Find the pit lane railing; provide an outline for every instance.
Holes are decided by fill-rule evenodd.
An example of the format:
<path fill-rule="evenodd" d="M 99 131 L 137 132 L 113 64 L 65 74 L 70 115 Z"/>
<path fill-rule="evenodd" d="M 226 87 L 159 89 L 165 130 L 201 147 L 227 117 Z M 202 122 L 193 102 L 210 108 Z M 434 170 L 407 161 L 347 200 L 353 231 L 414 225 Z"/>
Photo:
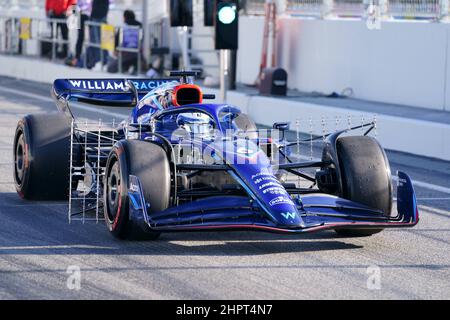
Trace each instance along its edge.
<path fill-rule="evenodd" d="M 142 69 L 142 49 L 143 32 L 141 27 L 137 26 L 126 26 L 127 29 L 137 31 L 138 35 L 138 40 L 135 48 L 122 46 L 123 42 L 123 31 L 125 26 L 114 26 L 103 23 L 90 21 L 86 21 L 86 28 L 89 32 L 90 28 L 100 28 L 100 42 L 92 42 L 89 37 L 83 42 L 83 51 L 86 53 L 89 47 L 96 48 L 100 51 L 100 61 L 104 61 L 105 55 L 105 51 L 109 51 L 110 53 L 113 51 L 117 52 L 118 66 L 118 72 L 123 73 L 123 54 L 126 52 L 136 54 L 137 60 L 137 68 L 136 72 L 139 73 Z M 115 38 L 116 34 L 119 34 L 119 45 L 115 47 Z M 87 67 L 87 59 L 84 59 L 84 67 Z M 104 72 L 106 64 L 102 64 L 101 68 Z"/>
<path fill-rule="evenodd" d="M 75 39 L 70 39 L 70 26 L 69 29 L 69 40 L 61 39 L 59 24 L 67 24 L 67 20 L 63 19 L 37 18 L 33 18 L 5 15 L 0 14 L 0 54 L 19 55 L 41 57 L 48 57 L 52 61 L 58 60 L 58 47 L 65 45 L 69 46 Z M 142 46 L 143 32 L 139 26 L 126 26 L 127 29 L 136 30 L 139 40 L 135 47 L 126 47 L 122 46 L 122 42 L 124 25 L 112 25 L 90 21 L 86 21 L 85 34 L 85 40 L 83 44 L 83 66 L 86 67 L 87 58 L 86 53 L 90 47 L 98 49 L 101 61 L 105 60 L 105 52 L 108 51 L 108 55 L 112 57 L 112 53 L 117 53 L 118 67 L 118 72 L 122 74 L 122 63 L 125 52 L 136 54 L 137 64 L 136 68 L 138 73 L 142 71 L 143 59 L 143 50 Z M 90 41 L 90 28 L 100 28 L 100 37 L 99 42 Z M 117 33 L 119 36 L 119 43 L 117 47 L 115 44 L 115 37 Z M 102 64 L 102 70 L 105 70 L 107 64 Z M 153 30 L 157 27 L 152 25 Z"/>
<path fill-rule="evenodd" d="M 58 37 L 58 25 L 62 23 L 66 24 L 66 20 L 62 19 L 38 18 L 17 17 L 13 16 L 0 15 L 0 53 L 31 55 L 27 49 L 29 42 L 35 42 L 36 48 L 34 55 L 41 55 L 42 47 L 45 43 L 49 43 L 51 46 L 51 60 L 55 60 L 57 56 L 57 45 L 69 45 L 70 41 Z"/>
<path fill-rule="evenodd" d="M 278 12 L 282 13 L 295 17 L 304 17 L 321 19 L 334 18 L 363 18 L 367 16 L 367 12 L 370 5 L 378 6 L 380 11 L 381 19 L 390 20 L 394 19 L 428 20 L 437 21 L 448 20 L 450 15 L 449 6 L 450 0 L 277 0 L 273 0 L 278 6 Z M 247 15 L 264 15 L 265 0 L 246 0 L 244 11 Z"/>

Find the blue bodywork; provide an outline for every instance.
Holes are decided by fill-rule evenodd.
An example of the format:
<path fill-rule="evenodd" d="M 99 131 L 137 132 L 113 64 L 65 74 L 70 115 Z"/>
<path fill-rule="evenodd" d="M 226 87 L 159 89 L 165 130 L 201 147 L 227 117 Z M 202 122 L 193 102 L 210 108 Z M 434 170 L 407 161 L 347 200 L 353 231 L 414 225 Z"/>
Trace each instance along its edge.
<path fill-rule="evenodd" d="M 137 176 L 130 176 L 128 189 L 130 219 L 144 229 L 149 226 L 152 230 L 165 231 L 252 229 L 275 232 L 299 233 L 327 229 L 410 227 L 416 225 L 419 219 L 415 193 L 410 178 L 403 172 L 398 172 L 397 203 L 398 214 L 394 217 L 386 217 L 383 213 L 358 203 L 331 195 L 321 193 L 298 195 L 290 194 L 276 177 L 269 158 L 260 147 L 260 143 L 268 143 L 263 139 L 244 138 L 237 135 L 229 137 L 227 130 L 235 130 L 223 116 L 230 116 L 241 114 L 238 108 L 224 104 L 193 104 L 175 107 L 161 107 L 161 98 L 165 93 L 180 83 L 171 79 L 152 80 L 132 79 L 137 92 L 133 95 L 127 86 L 127 82 L 121 79 L 97 80 L 63 80 L 54 81 L 54 95 L 58 99 L 87 101 L 93 103 L 107 104 L 116 103 L 121 105 L 134 104 L 135 106 L 127 123 L 138 125 L 151 125 L 151 131 L 142 131 L 134 138 L 161 143 L 168 141 L 173 147 L 183 142 L 172 133 L 177 128 L 180 114 L 193 113 L 205 114 L 210 120 L 215 133 L 214 138 L 188 141 L 204 152 L 207 148 L 209 153 L 240 186 L 245 190 L 246 196 L 212 196 L 170 207 L 160 212 L 151 212 L 151 203 L 147 202 L 143 195 L 143 188 Z M 327 141 L 331 145 L 338 134 L 330 136 Z M 125 128 L 125 135 L 132 134 Z"/>
<path fill-rule="evenodd" d="M 370 208 L 342 198 L 324 194 L 302 196 L 301 201 L 295 200 L 296 205 L 292 220 L 286 224 L 287 219 L 277 220 L 275 212 L 265 212 L 258 203 L 247 197 L 210 197 L 174 207 L 168 209 L 150 216 L 147 211 L 148 205 L 142 195 L 142 187 L 138 182 L 138 178 L 132 175 L 131 180 L 140 187 L 129 191 L 130 200 L 130 219 L 144 228 L 148 224 L 153 230 L 164 231 L 188 231 L 203 230 L 240 229 L 257 230 L 282 233 L 299 233 L 310 232 L 328 229 L 348 228 L 365 228 L 370 229 L 408 227 L 414 227 L 419 222 L 419 214 L 414 190 L 409 176 L 403 172 L 398 171 L 399 183 L 397 189 L 397 216 L 389 219 Z"/>

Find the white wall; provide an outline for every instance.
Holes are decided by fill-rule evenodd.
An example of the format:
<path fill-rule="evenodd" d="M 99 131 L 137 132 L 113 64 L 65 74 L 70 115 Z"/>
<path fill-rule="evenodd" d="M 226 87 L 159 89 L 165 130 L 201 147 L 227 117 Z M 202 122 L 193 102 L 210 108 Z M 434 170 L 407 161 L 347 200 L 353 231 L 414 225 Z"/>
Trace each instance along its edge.
<path fill-rule="evenodd" d="M 383 22 L 380 30 L 367 30 L 364 21 L 352 20 L 312 20 L 283 17 L 278 20 L 278 39 L 279 65 L 287 70 L 289 75 L 288 87 L 304 91 L 317 91 L 326 93 L 339 92 L 348 87 L 353 88 L 356 98 L 450 111 L 450 72 L 447 61 L 450 56 L 448 45 L 450 25 L 442 23 L 402 22 Z M 248 84 L 255 82 L 258 71 L 263 30 L 263 17 L 241 17 L 240 24 L 238 63 L 238 81 Z"/>
<path fill-rule="evenodd" d="M 192 36 L 193 34 L 192 42 L 193 56 L 200 59 L 203 63 L 203 65 L 208 65 L 204 69 L 204 75 L 219 77 L 219 53 L 215 50 L 214 35 L 214 27 L 204 27 L 204 2 L 201 0 L 193 0 L 193 21 Z"/>
<path fill-rule="evenodd" d="M 149 21 L 158 21 L 162 18 L 167 17 L 169 9 L 168 2 L 163 0 L 148 0 L 148 13 Z M 136 5 L 142 6 L 142 0 L 138 1 L 134 1 Z"/>
<path fill-rule="evenodd" d="M 264 18 L 253 16 L 245 16 L 239 18 L 239 38 L 237 56 L 237 60 L 236 80 L 241 83 L 248 84 L 254 84 L 257 78 L 261 61 L 261 57 L 263 34 Z"/>

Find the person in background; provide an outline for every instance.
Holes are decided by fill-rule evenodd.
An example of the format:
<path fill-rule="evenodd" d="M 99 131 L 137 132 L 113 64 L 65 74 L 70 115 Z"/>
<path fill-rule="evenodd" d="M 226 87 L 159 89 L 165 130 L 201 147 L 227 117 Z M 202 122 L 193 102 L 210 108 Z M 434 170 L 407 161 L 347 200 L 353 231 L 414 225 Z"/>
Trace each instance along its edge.
<path fill-rule="evenodd" d="M 92 0 L 77 0 L 77 4 L 79 15 L 80 23 L 78 31 L 77 40 L 75 51 L 75 57 L 71 60 L 70 65 L 76 66 L 81 57 L 85 35 L 85 23 L 89 18 L 91 14 L 92 4 Z"/>
<path fill-rule="evenodd" d="M 107 17 L 109 9 L 110 0 L 92 0 L 91 13 L 89 21 L 99 24 L 107 22 Z M 97 47 L 89 47 L 87 53 L 87 62 L 86 66 L 90 69 L 94 67 L 101 59 L 101 49 Z M 100 44 L 101 40 L 101 27 L 98 25 L 90 26 L 89 31 L 90 42 L 96 44 Z M 105 49 L 103 53 L 104 59 L 100 64 L 104 64 L 107 59 L 108 53 Z"/>
<path fill-rule="evenodd" d="M 72 10 L 72 6 L 76 5 L 77 0 L 46 0 L 45 6 L 46 16 L 51 19 L 62 19 L 66 20 L 68 15 Z M 62 23 L 57 23 L 56 30 L 60 29 L 61 33 L 62 39 L 66 41 L 68 40 L 68 28 L 67 23 L 60 22 Z M 62 47 L 62 51 L 57 56 L 61 58 L 66 58 L 68 53 L 68 44 L 64 43 Z M 54 29 L 52 24 L 52 31 L 51 36 L 54 37 L 53 32 Z"/>
<path fill-rule="evenodd" d="M 120 47 L 128 49 L 138 49 L 141 41 L 141 32 L 142 26 L 141 22 L 137 21 L 135 14 L 132 10 L 125 10 L 123 15 L 124 25 L 116 34 L 115 39 L 115 48 Z M 120 53 L 116 51 L 115 53 L 115 57 L 109 60 L 107 71 L 111 73 L 115 73 L 119 71 L 119 56 L 121 53 L 122 67 L 122 72 L 126 73 L 133 67 L 134 74 L 138 72 L 138 52 L 131 52 L 123 51 Z M 143 59 L 141 61 L 141 66 L 145 65 Z"/>

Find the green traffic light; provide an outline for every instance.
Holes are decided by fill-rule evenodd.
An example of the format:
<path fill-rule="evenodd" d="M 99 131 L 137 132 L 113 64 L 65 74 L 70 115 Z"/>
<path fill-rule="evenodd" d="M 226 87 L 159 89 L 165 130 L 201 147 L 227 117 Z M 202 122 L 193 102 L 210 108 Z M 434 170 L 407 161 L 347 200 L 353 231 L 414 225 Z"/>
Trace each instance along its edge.
<path fill-rule="evenodd" d="M 226 24 L 230 24 L 234 22 L 236 18 L 236 6 L 223 6 L 218 12 L 218 19 L 221 23 Z"/>

